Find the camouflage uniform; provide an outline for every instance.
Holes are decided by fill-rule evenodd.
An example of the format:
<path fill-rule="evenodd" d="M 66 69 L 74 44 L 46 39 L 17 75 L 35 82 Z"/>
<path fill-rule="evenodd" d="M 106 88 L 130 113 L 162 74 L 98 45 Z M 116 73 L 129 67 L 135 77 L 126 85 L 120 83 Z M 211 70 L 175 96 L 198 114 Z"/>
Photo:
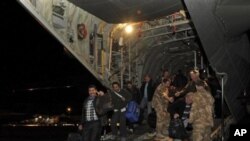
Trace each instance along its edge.
<path fill-rule="evenodd" d="M 152 101 L 152 107 L 155 109 L 157 118 L 156 125 L 156 137 L 163 137 L 161 138 L 168 136 L 168 134 L 167 130 L 169 125 L 170 119 L 170 115 L 167 111 L 168 104 L 168 100 L 163 96 L 163 92 L 167 92 L 165 93 L 168 94 L 168 89 L 162 84 L 160 84 L 155 91 Z"/>
<path fill-rule="evenodd" d="M 192 107 L 190 113 L 189 122 L 192 123 L 193 126 L 192 141 L 211 141 L 210 137 L 211 131 L 211 129 L 213 125 L 213 108 L 214 100 L 210 93 L 207 91 L 197 91 L 197 92 L 193 94 L 193 100 Z"/>

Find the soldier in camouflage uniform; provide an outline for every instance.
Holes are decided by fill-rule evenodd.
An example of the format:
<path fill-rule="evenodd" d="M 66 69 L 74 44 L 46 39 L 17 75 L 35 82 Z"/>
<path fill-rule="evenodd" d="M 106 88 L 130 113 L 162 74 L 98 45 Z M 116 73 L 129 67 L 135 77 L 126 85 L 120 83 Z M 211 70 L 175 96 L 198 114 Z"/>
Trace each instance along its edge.
<path fill-rule="evenodd" d="M 163 83 L 160 84 L 155 91 L 152 102 L 152 107 L 155 109 L 157 118 L 156 125 L 156 136 L 155 140 L 158 140 L 166 138 L 168 135 L 167 130 L 169 125 L 170 119 L 170 115 L 167 111 L 168 104 L 169 102 L 173 102 L 173 97 L 170 97 L 168 96 L 171 80 L 163 80 Z"/>
<path fill-rule="evenodd" d="M 190 114 L 189 121 L 193 126 L 192 141 L 211 141 L 210 135 L 211 133 L 211 129 L 213 126 L 213 109 L 214 100 L 210 92 L 205 89 L 205 83 L 202 81 L 198 81 L 197 83 L 196 81 L 196 86 L 197 92 L 193 94 L 192 98 L 193 100 L 192 108 L 191 109 Z"/>

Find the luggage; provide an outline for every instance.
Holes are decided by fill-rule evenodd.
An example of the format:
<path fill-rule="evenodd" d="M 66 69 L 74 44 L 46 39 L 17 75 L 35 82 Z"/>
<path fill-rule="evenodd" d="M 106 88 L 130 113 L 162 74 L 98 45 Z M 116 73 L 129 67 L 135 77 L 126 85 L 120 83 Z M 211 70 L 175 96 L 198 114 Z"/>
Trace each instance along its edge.
<path fill-rule="evenodd" d="M 169 137 L 177 139 L 184 139 L 188 137 L 187 131 L 186 130 L 181 119 L 177 118 L 178 119 L 171 119 L 169 126 Z"/>
<path fill-rule="evenodd" d="M 135 101 L 132 101 L 128 102 L 125 115 L 127 116 L 125 117 L 129 120 L 128 121 L 133 123 L 138 121 L 139 119 L 140 113 L 140 109 L 138 105 Z"/>

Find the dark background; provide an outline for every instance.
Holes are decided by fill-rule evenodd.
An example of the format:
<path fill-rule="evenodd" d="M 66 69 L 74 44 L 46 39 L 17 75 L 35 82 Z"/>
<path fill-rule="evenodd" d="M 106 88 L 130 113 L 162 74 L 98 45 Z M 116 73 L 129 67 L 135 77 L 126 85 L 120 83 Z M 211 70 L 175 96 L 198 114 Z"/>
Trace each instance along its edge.
<path fill-rule="evenodd" d="M 103 89 L 100 83 L 73 57 L 66 53 L 64 47 L 45 29 L 15 0 L 7 1 L 0 1 L 0 16 L 1 20 L 0 25 L 0 87 L 0 113 L 12 112 L 27 113 L 62 114 L 68 105 L 72 107 L 72 114 L 80 114 L 81 104 L 86 96 L 87 95 L 87 86 L 91 84 L 97 85 L 99 89 Z"/>

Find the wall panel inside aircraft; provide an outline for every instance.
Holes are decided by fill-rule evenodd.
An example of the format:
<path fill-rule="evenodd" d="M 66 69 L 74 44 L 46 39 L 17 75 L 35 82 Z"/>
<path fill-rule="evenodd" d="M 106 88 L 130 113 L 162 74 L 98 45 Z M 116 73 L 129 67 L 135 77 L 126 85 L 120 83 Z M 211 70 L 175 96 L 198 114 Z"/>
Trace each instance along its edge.
<path fill-rule="evenodd" d="M 245 88 L 246 89 L 250 79 L 249 72 L 250 74 L 250 65 L 249 61 L 250 51 L 249 40 L 246 35 L 235 36 L 233 37 L 225 26 L 233 24 L 226 20 L 222 20 L 219 16 L 215 14 L 220 6 L 217 0 L 202 1 L 190 0 L 185 0 L 186 5 L 201 41 L 203 47 L 212 67 L 218 72 L 222 72 L 226 74 L 227 80 L 225 86 L 225 98 L 231 112 L 236 120 L 240 120 L 244 115 L 245 113 L 239 99 L 237 97 L 241 95 Z M 238 18 L 230 20 L 235 20 L 234 22 L 242 23 L 243 25 L 246 20 L 242 14 L 242 18 L 240 19 Z M 234 1 L 234 5 L 230 5 L 233 6 L 241 5 L 243 1 Z M 231 0 L 227 0 L 227 2 L 232 2 Z M 219 14 L 223 14 L 220 10 Z"/>

